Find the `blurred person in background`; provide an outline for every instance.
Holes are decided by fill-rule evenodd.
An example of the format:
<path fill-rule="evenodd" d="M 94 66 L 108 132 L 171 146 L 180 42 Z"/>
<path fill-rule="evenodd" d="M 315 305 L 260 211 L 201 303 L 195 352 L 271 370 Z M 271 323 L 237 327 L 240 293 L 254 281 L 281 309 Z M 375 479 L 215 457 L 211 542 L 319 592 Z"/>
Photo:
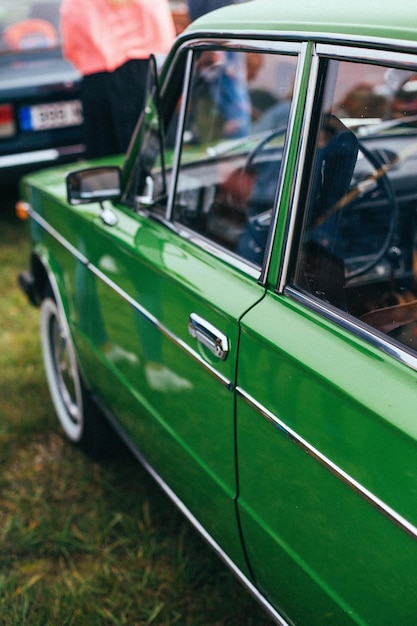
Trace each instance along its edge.
<path fill-rule="evenodd" d="M 122 153 L 126 151 L 139 116 L 144 105 L 150 54 L 163 55 L 168 52 L 175 38 L 175 28 L 168 0 L 62 0 L 60 25 L 64 57 L 77 68 L 83 77 L 81 95 L 83 106 L 86 155 L 90 158 Z"/>
<path fill-rule="evenodd" d="M 250 130 L 251 114 L 251 106 L 247 84 L 247 70 L 245 56 L 241 53 L 236 54 L 232 51 L 207 51 L 200 55 L 197 62 L 198 72 L 193 91 L 193 96 L 195 103 L 195 116 L 194 123 L 198 140 L 203 142 L 207 140 L 207 129 L 205 121 L 209 110 L 214 105 L 218 112 L 218 138 L 235 139 L 247 136 Z M 243 0 L 187 0 L 189 16 L 192 21 L 209 12 L 228 5 L 239 3 Z M 215 137 L 213 135 L 209 138 L 213 141 Z"/>

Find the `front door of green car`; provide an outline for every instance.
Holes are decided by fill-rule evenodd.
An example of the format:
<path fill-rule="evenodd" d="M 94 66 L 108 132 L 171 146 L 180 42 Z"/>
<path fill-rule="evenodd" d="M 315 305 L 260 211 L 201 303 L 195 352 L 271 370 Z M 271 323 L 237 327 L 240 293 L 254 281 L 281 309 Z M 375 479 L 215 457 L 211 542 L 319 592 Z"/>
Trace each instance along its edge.
<path fill-rule="evenodd" d="M 267 243 L 283 156 L 297 61 L 294 45 L 282 53 L 268 54 L 249 46 L 246 52 L 215 47 L 211 43 L 197 51 L 182 52 L 170 82 L 163 89 L 160 102 L 149 101 L 137 141 L 127 159 L 126 189 L 121 205 L 112 205 L 118 223 L 109 225 L 97 220 L 97 235 L 87 255 L 105 277 L 94 288 L 100 314 L 92 321 L 97 331 L 99 321 L 104 333 L 99 347 L 103 369 L 93 362 L 87 375 L 150 464 L 221 547 L 230 553 L 243 571 L 247 572 L 241 549 L 235 507 L 237 491 L 235 453 L 235 381 L 240 317 L 264 296 L 265 290 L 258 282 Z M 255 66 L 259 88 L 250 93 L 246 79 L 250 61 Z M 276 107 L 270 119 L 262 115 L 272 102 Z M 165 134 L 161 134 L 162 117 L 165 122 Z M 171 109 L 167 104 L 173 91 Z"/>

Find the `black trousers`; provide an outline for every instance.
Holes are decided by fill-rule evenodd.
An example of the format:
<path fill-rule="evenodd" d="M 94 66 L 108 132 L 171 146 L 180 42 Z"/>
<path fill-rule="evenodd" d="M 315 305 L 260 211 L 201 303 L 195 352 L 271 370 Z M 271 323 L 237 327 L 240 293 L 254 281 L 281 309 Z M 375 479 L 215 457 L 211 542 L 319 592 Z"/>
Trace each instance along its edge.
<path fill-rule="evenodd" d="M 88 158 L 125 153 L 144 104 L 149 63 L 148 58 L 129 61 L 112 72 L 104 72 L 88 75 L 83 78 L 81 95 L 83 104 L 84 118 L 84 132 Z"/>

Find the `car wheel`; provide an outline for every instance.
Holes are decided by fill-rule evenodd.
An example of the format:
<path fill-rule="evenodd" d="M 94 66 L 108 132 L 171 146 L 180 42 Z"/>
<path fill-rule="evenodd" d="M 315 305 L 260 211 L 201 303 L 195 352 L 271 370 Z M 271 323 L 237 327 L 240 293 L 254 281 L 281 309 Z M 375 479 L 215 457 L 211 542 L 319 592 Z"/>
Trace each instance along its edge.
<path fill-rule="evenodd" d="M 107 452 L 105 444 L 110 428 L 97 409 L 88 394 L 80 374 L 72 341 L 56 302 L 50 294 L 43 299 L 41 306 L 41 339 L 44 364 L 50 393 L 57 416 L 65 435 L 71 442 L 84 451 L 95 456 L 101 456 Z"/>

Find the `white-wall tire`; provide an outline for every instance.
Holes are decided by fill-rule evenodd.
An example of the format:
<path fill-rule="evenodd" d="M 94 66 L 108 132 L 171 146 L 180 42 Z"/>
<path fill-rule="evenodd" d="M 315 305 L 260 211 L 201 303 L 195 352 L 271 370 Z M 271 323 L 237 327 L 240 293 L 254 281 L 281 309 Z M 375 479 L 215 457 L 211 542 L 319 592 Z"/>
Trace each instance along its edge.
<path fill-rule="evenodd" d="M 40 326 L 43 359 L 50 393 L 57 416 L 67 438 L 74 443 L 81 443 L 85 435 L 85 418 L 82 385 L 74 349 L 71 338 L 62 319 L 57 305 L 53 298 L 49 296 L 42 301 L 41 307 Z"/>

